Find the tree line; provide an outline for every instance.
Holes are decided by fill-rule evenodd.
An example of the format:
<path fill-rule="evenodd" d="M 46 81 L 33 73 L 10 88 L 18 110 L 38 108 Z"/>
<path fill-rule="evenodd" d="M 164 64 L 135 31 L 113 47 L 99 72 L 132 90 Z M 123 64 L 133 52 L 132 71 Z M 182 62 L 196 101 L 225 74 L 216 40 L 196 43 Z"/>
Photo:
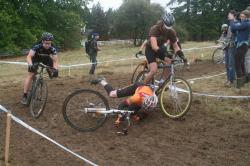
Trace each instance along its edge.
<path fill-rule="evenodd" d="M 45 31 L 50 32 L 55 35 L 55 44 L 62 49 L 72 49 L 80 47 L 80 41 L 85 37 L 88 32 L 94 31 L 100 33 L 101 40 L 118 39 L 133 39 L 135 45 L 140 44 L 147 36 L 150 27 L 159 20 L 164 11 L 164 7 L 160 6 L 159 4 L 153 3 L 149 0 L 124 0 L 121 6 L 116 10 L 109 9 L 105 12 L 99 3 L 90 8 L 86 5 L 90 2 L 87 0 L 0 0 L 0 51 L 16 51 L 25 48 L 30 48 L 35 42 L 39 41 L 41 33 Z M 249 4 L 249 0 L 234 1 L 234 0 L 172 0 L 166 5 L 177 4 L 172 10 L 176 18 L 176 23 L 175 28 L 181 40 L 194 40 L 198 41 L 207 40 L 214 40 L 220 35 L 220 27 L 222 23 L 226 23 L 226 18 L 227 12 L 231 9 L 235 9 L 239 11 L 244 10 Z M 86 31 L 82 32 L 84 28 Z"/>

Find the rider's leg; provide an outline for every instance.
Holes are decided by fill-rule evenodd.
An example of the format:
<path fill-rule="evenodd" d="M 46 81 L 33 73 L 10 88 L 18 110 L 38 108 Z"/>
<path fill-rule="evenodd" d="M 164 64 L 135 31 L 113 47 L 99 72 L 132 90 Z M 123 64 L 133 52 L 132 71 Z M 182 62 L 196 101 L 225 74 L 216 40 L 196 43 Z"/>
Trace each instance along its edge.
<path fill-rule="evenodd" d="M 133 95 L 138 87 L 144 84 L 141 83 L 138 83 L 138 82 L 131 85 L 117 90 L 113 88 L 111 84 L 108 84 L 106 80 L 101 80 L 100 83 L 104 88 L 108 94 L 110 98 L 111 97 L 114 98 L 118 97 L 119 98 Z"/>
<path fill-rule="evenodd" d="M 24 81 L 24 91 L 23 91 L 24 93 L 24 97 L 27 97 L 28 89 L 29 91 L 30 84 L 34 75 L 34 73 L 30 72 L 28 72 L 28 74 Z"/>
<path fill-rule="evenodd" d="M 164 68 L 163 71 L 163 78 L 161 79 L 166 80 L 167 79 L 170 73 L 170 72 L 169 68 Z M 170 59 L 166 57 L 164 59 L 164 64 L 166 65 L 170 65 L 171 63 L 171 59 Z"/>
<path fill-rule="evenodd" d="M 145 77 L 144 83 L 147 84 L 150 82 L 157 71 L 157 67 L 158 69 L 157 64 L 156 62 L 153 62 L 149 64 L 150 71 L 146 74 L 146 79 Z"/>

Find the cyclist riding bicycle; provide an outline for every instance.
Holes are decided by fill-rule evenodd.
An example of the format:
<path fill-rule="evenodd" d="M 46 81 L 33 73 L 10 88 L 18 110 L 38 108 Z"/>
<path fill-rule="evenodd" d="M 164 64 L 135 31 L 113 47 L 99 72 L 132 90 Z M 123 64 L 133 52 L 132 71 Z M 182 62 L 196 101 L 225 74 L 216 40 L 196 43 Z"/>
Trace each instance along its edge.
<path fill-rule="evenodd" d="M 50 77 L 50 78 L 54 77 L 58 77 L 58 65 L 59 67 L 58 60 L 57 52 L 56 48 L 51 45 L 54 38 L 52 34 L 47 32 L 42 33 L 41 42 L 33 46 L 31 50 L 29 52 L 27 56 L 28 70 L 28 74 L 24 81 L 24 85 L 23 96 L 21 100 L 21 103 L 26 105 L 27 103 L 27 95 L 32 79 L 38 68 L 38 66 L 34 64 L 41 62 L 46 65 L 51 67 L 51 70 L 47 70 Z"/>
<path fill-rule="evenodd" d="M 182 51 L 178 45 L 177 36 L 175 30 L 171 27 L 175 24 L 175 20 L 174 16 L 170 13 L 165 13 L 161 20 L 157 22 L 157 24 L 152 26 L 149 32 L 148 39 L 146 46 L 145 54 L 150 67 L 150 70 L 146 77 L 144 81 L 145 84 L 149 83 L 157 71 L 157 67 L 156 58 L 158 58 L 162 60 L 167 64 L 171 64 L 171 59 L 167 58 L 165 52 L 164 43 L 165 43 L 169 40 L 171 45 L 173 46 L 174 51 L 176 55 L 183 59 L 186 65 L 187 61 Z M 163 75 L 166 77 L 168 76 L 168 71 L 167 67 L 164 71 Z"/>
<path fill-rule="evenodd" d="M 147 116 L 148 112 L 152 110 L 156 107 L 158 100 L 158 99 L 153 90 L 149 85 L 146 85 L 138 82 L 126 87 L 119 89 L 115 89 L 104 79 L 96 79 L 98 80 L 93 80 L 92 79 L 91 84 L 96 84 L 100 83 L 104 88 L 108 94 L 110 98 L 117 98 L 128 97 L 123 102 L 119 104 L 118 109 L 121 110 L 126 110 L 135 111 L 135 114 L 132 115 L 132 118 L 137 121 L 143 119 Z M 121 121 L 125 120 L 124 119 L 124 116 L 120 115 L 118 115 L 118 117 L 116 121 L 115 120 L 115 125 L 119 125 Z"/>

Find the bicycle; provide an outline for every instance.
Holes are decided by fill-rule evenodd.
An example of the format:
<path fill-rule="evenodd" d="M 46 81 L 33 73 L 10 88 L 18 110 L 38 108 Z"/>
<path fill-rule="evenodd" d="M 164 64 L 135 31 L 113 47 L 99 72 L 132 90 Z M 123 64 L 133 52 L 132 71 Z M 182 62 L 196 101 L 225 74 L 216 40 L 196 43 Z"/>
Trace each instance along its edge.
<path fill-rule="evenodd" d="M 176 59 L 176 56 L 174 55 L 170 65 L 166 65 L 162 63 L 162 64 L 158 65 L 158 68 L 161 69 L 167 68 L 171 70 L 166 80 L 162 83 L 160 81 L 163 77 L 163 72 L 161 72 L 161 74 L 159 78 L 159 80 L 157 80 L 153 78 L 151 83 L 155 88 L 155 94 L 160 98 L 159 101 L 161 109 L 166 116 L 172 119 L 177 119 L 183 117 L 189 110 L 191 105 L 192 99 L 192 91 L 191 87 L 188 82 L 184 79 L 180 77 L 176 77 L 174 73 L 175 62 L 176 63 L 178 64 L 179 59 Z M 139 73 L 135 81 L 138 82 L 142 82 L 143 84 L 146 75 L 149 71 L 150 70 L 144 70 Z"/>
<path fill-rule="evenodd" d="M 218 41 L 219 45 L 218 48 L 215 49 L 212 56 L 212 60 L 213 64 L 220 64 L 225 63 L 225 53 L 226 43 L 223 41 L 218 40 L 217 43 Z"/>
<path fill-rule="evenodd" d="M 121 114 L 125 117 L 124 123 L 125 127 L 119 132 L 117 133 L 120 134 L 127 135 L 128 129 L 127 131 L 128 128 L 131 124 L 130 119 L 130 115 L 136 112 L 134 111 L 125 110 L 111 109 L 109 106 L 108 99 L 100 93 L 98 91 L 86 89 L 80 89 L 82 90 L 77 90 L 66 97 L 65 101 L 64 99 L 63 107 L 62 111 L 65 122 L 72 128 L 82 132 L 87 132 L 94 131 L 100 127 L 104 124 L 108 116 L 114 115 Z"/>
<path fill-rule="evenodd" d="M 30 112 L 33 118 L 39 118 L 42 114 L 45 108 L 47 100 L 48 94 L 48 88 L 47 84 L 44 80 L 43 77 L 44 69 L 50 70 L 52 68 L 41 63 L 36 63 L 38 64 L 33 64 L 38 67 L 38 68 L 32 80 L 32 85 L 31 89 L 28 93 L 27 102 L 27 106 L 29 106 Z"/>
<path fill-rule="evenodd" d="M 149 68 L 147 60 L 144 60 L 144 61 L 138 64 L 134 70 L 131 78 L 131 83 L 134 83 L 139 73 L 142 71 L 148 70 Z M 175 68 L 175 70 L 180 70 L 182 68 L 187 67 L 188 70 L 190 67 L 188 63 L 187 65 L 189 66 L 185 66 L 184 62 L 181 58 L 177 57 L 175 57 L 176 60 L 174 64 Z M 146 55 L 137 53 L 136 55 L 135 53 L 136 58 L 145 57 L 145 56 Z M 164 61 L 156 59 L 158 60 L 157 61 L 158 66 L 160 66 L 164 63 L 162 62 Z M 169 53 L 171 57 L 172 56 L 174 55 L 173 51 L 168 51 L 168 55 Z"/>

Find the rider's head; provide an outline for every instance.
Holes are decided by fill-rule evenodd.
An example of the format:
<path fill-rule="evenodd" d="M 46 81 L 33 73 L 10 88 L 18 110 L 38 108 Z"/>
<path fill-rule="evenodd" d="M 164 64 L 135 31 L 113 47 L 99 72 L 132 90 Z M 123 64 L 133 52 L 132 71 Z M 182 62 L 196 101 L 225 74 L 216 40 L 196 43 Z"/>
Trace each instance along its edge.
<path fill-rule="evenodd" d="M 175 18 L 174 18 L 173 14 L 167 12 L 162 16 L 161 20 L 163 23 L 165 28 L 168 29 L 172 28 L 172 26 L 173 26 L 175 22 Z"/>
<path fill-rule="evenodd" d="M 97 39 L 98 41 L 99 37 L 99 33 L 95 32 L 93 33 L 92 34 L 93 38 Z"/>
<path fill-rule="evenodd" d="M 151 96 L 145 96 L 144 100 L 142 104 L 142 108 L 145 110 L 151 110 L 155 108 L 158 102 L 158 98 L 155 94 L 154 92 Z"/>
<path fill-rule="evenodd" d="M 227 31 L 228 27 L 228 25 L 226 24 L 222 24 L 221 29 L 223 31 Z"/>
<path fill-rule="evenodd" d="M 52 42 L 54 38 L 52 34 L 48 32 L 45 32 L 43 33 L 41 38 L 42 42 L 44 48 L 47 49 L 50 47 Z"/>

